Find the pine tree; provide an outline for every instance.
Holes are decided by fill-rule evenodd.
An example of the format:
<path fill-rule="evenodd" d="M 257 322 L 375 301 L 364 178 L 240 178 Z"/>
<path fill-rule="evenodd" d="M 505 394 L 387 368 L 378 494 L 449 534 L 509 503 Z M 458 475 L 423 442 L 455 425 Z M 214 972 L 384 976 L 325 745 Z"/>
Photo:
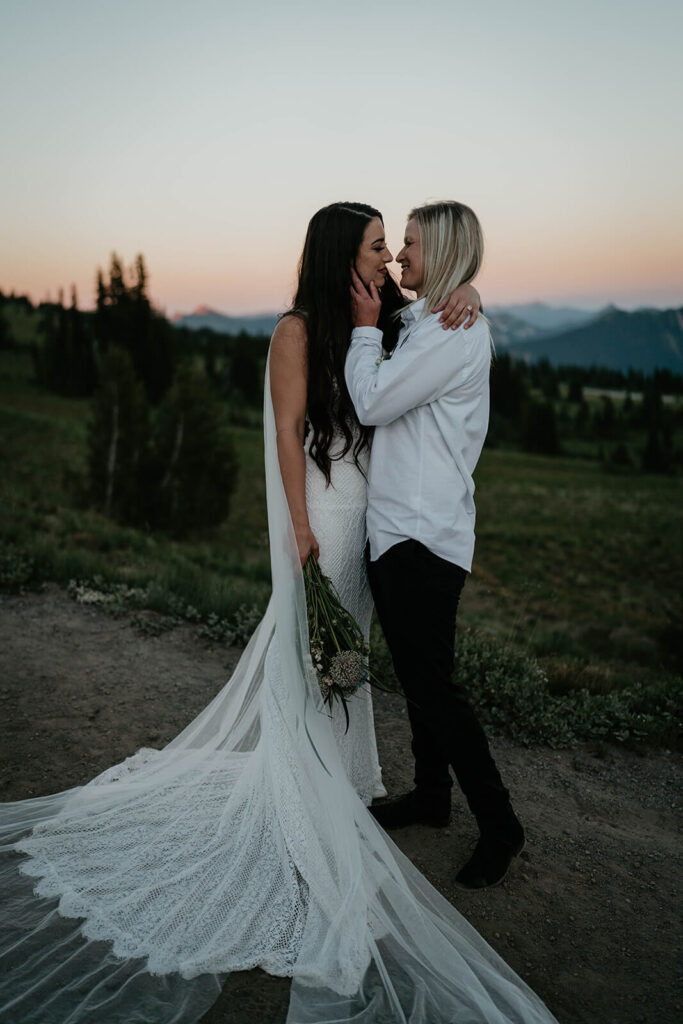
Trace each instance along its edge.
<path fill-rule="evenodd" d="M 653 473 L 668 473 L 673 470 L 675 462 L 675 455 L 673 447 L 673 440 L 671 430 L 666 425 L 662 426 L 652 423 L 648 430 L 645 446 L 641 455 L 641 467 L 644 472 Z"/>
<path fill-rule="evenodd" d="M 73 284 L 71 294 L 71 307 L 64 313 L 67 327 L 70 368 L 68 387 L 68 394 L 80 397 L 88 396 L 93 393 L 97 379 L 93 339 L 88 325 L 83 314 L 78 309 L 77 291 Z"/>
<path fill-rule="evenodd" d="M 237 482 L 238 464 L 231 436 L 227 429 L 225 411 L 204 376 L 196 371 L 190 371 L 177 380 L 159 408 L 154 434 L 154 471 L 156 496 L 152 522 L 179 535 L 196 528 L 217 525 L 228 515 L 231 495 Z"/>
<path fill-rule="evenodd" d="M 554 455 L 561 451 L 554 409 L 550 402 L 542 402 L 532 401 L 527 406 L 523 420 L 522 443 L 524 450 L 541 454 Z"/>
<path fill-rule="evenodd" d="M 513 361 L 509 355 L 504 354 L 495 358 L 492 365 L 490 384 L 491 402 L 491 409 L 506 419 L 517 420 L 525 401 L 528 390 L 526 376 L 526 370 L 523 364 Z"/>
<path fill-rule="evenodd" d="M 574 403 L 579 404 L 583 402 L 583 388 L 580 380 L 575 373 L 570 379 L 568 393 L 568 401 Z"/>
<path fill-rule="evenodd" d="M 4 309 L 0 305 L 0 351 L 10 349 L 13 343 L 10 329 L 5 316 Z"/>
<path fill-rule="evenodd" d="M 76 291 L 72 286 L 71 305 L 68 309 L 62 304 L 43 304 L 41 324 L 42 343 L 33 349 L 36 378 L 44 387 L 63 395 L 78 397 L 86 397 L 92 395 L 96 382 L 96 370 L 93 337 L 85 315 L 78 310 Z"/>
<path fill-rule="evenodd" d="M 603 439 L 613 439 L 617 431 L 617 418 L 614 404 L 612 400 L 609 396 L 603 396 L 600 407 L 595 412 L 593 418 L 593 431 L 596 436 Z"/>
<path fill-rule="evenodd" d="M 259 404 L 262 399 L 261 376 L 259 362 L 250 338 L 246 335 L 239 335 L 232 358 L 230 370 L 230 377 L 231 391 L 248 404 Z"/>
<path fill-rule="evenodd" d="M 41 341 L 32 351 L 37 381 L 43 386 L 58 393 L 64 393 L 64 383 L 68 357 L 67 346 L 67 336 L 63 316 L 64 308 L 54 303 L 41 303 L 39 330 Z"/>
<path fill-rule="evenodd" d="M 127 284 L 123 266 L 117 254 L 112 253 L 108 284 L 100 269 L 97 280 L 97 307 L 95 319 L 95 330 L 99 350 L 105 352 L 116 345 L 128 351 L 136 371 L 143 383 L 149 400 L 155 404 L 164 396 L 172 381 L 175 361 L 172 328 L 164 318 L 155 312 L 147 295 L 147 275 L 143 256 L 139 253 L 129 274 L 131 283 Z"/>
<path fill-rule="evenodd" d="M 129 354 L 118 348 L 114 348 L 103 358 L 100 369 L 100 383 L 93 401 L 93 416 L 89 426 L 88 451 L 90 494 L 96 505 L 107 515 L 125 522 L 136 523 L 144 521 L 147 508 L 146 482 L 148 478 L 148 458 L 149 426 L 147 405 L 142 386 L 136 377 Z"/>

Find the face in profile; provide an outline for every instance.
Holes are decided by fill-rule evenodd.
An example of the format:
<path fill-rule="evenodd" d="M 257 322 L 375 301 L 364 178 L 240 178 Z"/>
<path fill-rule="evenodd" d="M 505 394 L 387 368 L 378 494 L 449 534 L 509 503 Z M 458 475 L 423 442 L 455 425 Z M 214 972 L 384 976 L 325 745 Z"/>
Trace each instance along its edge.
<path fill-rule="evenodd" d="M 384 226 L 380 218 L 373 218 L 367 225 L 357 254 L 355 264 L 356 270 L 366 286 L 369 286 L 372 281 L 378 289 L 385 283 L 388 273 L 386 266 L 393 258 L 386 244 Z"/>
<path fill-rule="evenodd" d="M 422 287 L 424 272 L 424 260 L 418 226 L 415 218 L 410 218 L 406 225 L 404 240 L 404 246 L 396 258 L 402 269 L 402 274 L 400 280 L 401 287 L 419 293 Z"/>

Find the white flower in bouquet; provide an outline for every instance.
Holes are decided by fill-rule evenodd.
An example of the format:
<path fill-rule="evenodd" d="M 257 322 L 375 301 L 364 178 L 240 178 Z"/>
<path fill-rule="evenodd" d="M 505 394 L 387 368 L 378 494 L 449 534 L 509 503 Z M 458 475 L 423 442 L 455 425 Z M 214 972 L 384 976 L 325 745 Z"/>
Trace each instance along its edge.
<path fill-rule="evenodd" d="M 345 650 L 338 653 L 333 657 L 330 667 L 330 675 L 333 683 L 341 689 L 345 696 L 351 696 L 367 680 L 368 674 L 364 659 L 357 650 Z"/>

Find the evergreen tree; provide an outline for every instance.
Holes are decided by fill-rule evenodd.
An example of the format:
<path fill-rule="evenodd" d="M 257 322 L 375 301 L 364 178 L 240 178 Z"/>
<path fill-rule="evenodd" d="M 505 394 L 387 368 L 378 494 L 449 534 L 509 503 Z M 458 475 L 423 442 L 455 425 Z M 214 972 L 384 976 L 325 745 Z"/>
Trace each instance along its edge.
<path fill-rule="evenodd" d="M 617 424 L 614 404 L 612 400 L 609 396 L 603 396 L 600 407 L 595 411 L 593 418 L 593 431 L 596 436 L 603 439 L 611 439 L 615 437 Z"/>
<path fill-rule="evenodd" d="M 583 388 L 580 378 L 574 373 L 569 380 L 568 401 L 574 403 L 579 404 L 583 402 Z"/>
<path fill-rule="evenodd" d="M 203 347 L 204 363 L 205 372 L 212 385 L 217 386 L 219 382 L 218 361 L 218 347 L 215 333 L 210 331 L 210 335 L 206 340 Z"/>
<path fill-rule="evenodd" d="M 645 447 L 642 452 L 641 459 L 642 471 L 650 473 L 668 473 L 673 470 L 675 462 L 675 456 L 671 431 L 664 426 L 660 426 L 652 423 L 648 430 Z"/>
<path fill-rule="evenodd" d="M 522 363 L 513 361 L 507 353 L 495 358 L 492 365 L 490 382 L 491 410 L 506 419 L 515 420 L 519 418 L 528 390 L 526 375 L 526 369 Z"/>
<path fill-rule="evenodd" d="M 531 368 L 531 376 L 532 386 L 539 389 L 547 400 L 551 401 L 559 397 L 559 389 L 558 376 L 547 358 L 543 358 Z"/>
<path fill-rule="evenodd" d="M 574 427 L 577 437 L 584 438 L 589 436 L 591 431 L 591 423 L 590 410 L 587 402 L 583 398 L 576 411 L 574 422 Z"/>
<path fill-rule="evenodd" d="M 88 396 L 93 393 L 97 379 L 93 340 L 89 326 L 84 316 L 78 309 L 76 288 L 73 284 L 71 295 L 71 305 L 64 315 L 68 340 L 68 347 L 70 367 L 68 385 L 68 393 L 78 397 Z"/>
<path fill-rule="evenodd" d="M 127 284 L 123 265 L 115 252 L 111 258 L 108 283 L 100 269 L 97 279 L 97 307 L 95 317 L 95 330 L 99 351 L 104 352 L 117 345 L 129 352 L 136 371 L 143 383 L 149 400 L 156 405 L 171 385 L 175 364 L 172 328 L 162 316 L 155 312 L 147 295 L 147 273 L 142 255 L 138 255 L 130 273 L 131 283 Z"/>
<path fill-rule="evenodd" d="M 178 535 L 200 527 L 216 525 L 225 519 L 229 510 L 230 498 L 237 481 L 238 464 L 231 436 L 227 429 L 225 411 L 204 376 L 191 370 L 177 380 L 159 408 L 154 434 L 154 457 L 155 501 L 151 517 L 153 524 L 167 528 Z"/>
<path fill-rule="evenodd" d="M 12 347 L 13 343 L 12 335 L 6 319 L 3 306 L 0 306 L 0 351 L 9 349 Z"/>
<path fill-rule="evenodd" d="M 657 385 L 656 381 L 652 380 L 643 388 L 643 397 L 640 406 L 640 414 L 641 422 L 646 428 L 656 430 L 661 427 L 664 417 L 664 409 L 663 405 L 662 394 Z"/>
<path fill-rule="evenodd" d="M 60 394 L 76 397 L 85 397 L 92 394 L 96 383 L 96 369 L 92 334 L 84 314 L 78 310 L 76 291 L 73 286 L 70 309 L 61 304 L 44 304 L 42 308 L 41 327 L 42 343 L 33 350 L 36 379 L 44 386 Z"/>
<path fill-rule="evenodd" d="M 63 308 L 54 303 L 41 303 L 39 329 L 41 341 L 32 351 L 37 382 L 43 386 L 58 393 L 64 393 L 67 362 L 66 332 L 63 320 Z"/>
<path fill-rule="evenodd" d="M 147 295 L 146 291 L 147 285 L 147 273 L 142 254 L 136 256 L 134 267 L 135 280 L 131 290 L 132 296 L 134 301 L 143 302 L 147 302 Z"/>
<path fill-rule="evenodd" d="M 551 403 L 532 401 L 526 407 L 523 421 L 522 444 L 524 450 L 541 454 L 554 455 L 560 453 L 560 446 L 554 409 Z"/>
<path fill-rule="evenodd" d="M 245 333 L 238 337 L 232 358 L 230 370 L 230 381 L 232 393 L 236 392 L 241 399 L 249 404 L 259 404 L 262 399 L 262 383 L 259 362 L 250 338 Z"/>
<path fill-rule="evenodd" d="M 129 297 L 127 288 L 125 283 L 123 266 L 116 253 L 112 253 L 110 263 L 108 296 L 110 307 L 117 311 L 123 308 Z"/>
<path fill-rule="evenodd" d="M 120 348 L 114 348 L 102 358 L 99 386 L 93 400 L 93 413 L 88 436 L 88 459 L 90 492 L 92 500 L 107 515 L 125 522 L 137 523 L 145 520 L 147 500 L 145 489 L 149 477 L 147 458 L 149 435 L 148 411 L 143 389 L 135 374 L 130 356 Z"/>

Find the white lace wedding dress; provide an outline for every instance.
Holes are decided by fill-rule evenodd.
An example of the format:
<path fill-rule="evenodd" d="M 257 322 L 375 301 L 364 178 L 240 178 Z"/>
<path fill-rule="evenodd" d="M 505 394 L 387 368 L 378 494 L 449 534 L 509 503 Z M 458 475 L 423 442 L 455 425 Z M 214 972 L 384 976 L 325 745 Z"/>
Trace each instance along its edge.
<path fill-rule="evenodd" d="M 368 641 L 373 605 L 365 564 L 367 489 L 366 473 L 369 460 L 368 449 L 360 453 L 357 464 L 350 451 L 340 458 L 343 447 L 342 439 L 333 441 L 330 451 L 333 456 L 330 485 L 309 454 L 310 432 L 306 444 L 306 501 L 310 524 L 320 548 L 319 565 L 335 586 L 343 605 L 356 619 Z M 340 750 L 342 764 L 351 783 L 365 804 L 369 805 L 374 797 L 386 795 L 378 759 L 370 687 L 366 686 L 348 702 L 349 724 L 339 705 L 334 707 L 331 717 L 333 732 Z M 272 654 L 273 668 L 266 675 L 275 679 L 279 657 L 274 649 Z"/>
<path fill-rule="evenodd" d="M 287 1024 L 328 1024 L 347 1021 L 382 1024 L 547 1024 L 554 1019 L 540 1001 L 400 853 L 365 809 L 374 794 L 382 792 L 369 692 L 349 701 L 350 724 L 323 704 L 310 659 L 302 576 L 277 460 L 273 415 L 267 379 L 265 407 L 266 472 L 273 583 L 272 602 L 227 685 L 193 723 L 161 751 L 143 750 L 82 787 L 57 795 L 0 806 L 0 884 L 3 904 L 0 975 L 0 1023 L 14 1024 L 193 1024 L 215 1000 L 227 972 L 258 966 L 293 979 Z M 346 606 L 368 630 L 371 606 L 363 563 L 365 480 L 350 457 L 334 462 L 330 488 L 309 457 L 307 461 L 307 505 L 323 568 L 333 579 Z"/>

